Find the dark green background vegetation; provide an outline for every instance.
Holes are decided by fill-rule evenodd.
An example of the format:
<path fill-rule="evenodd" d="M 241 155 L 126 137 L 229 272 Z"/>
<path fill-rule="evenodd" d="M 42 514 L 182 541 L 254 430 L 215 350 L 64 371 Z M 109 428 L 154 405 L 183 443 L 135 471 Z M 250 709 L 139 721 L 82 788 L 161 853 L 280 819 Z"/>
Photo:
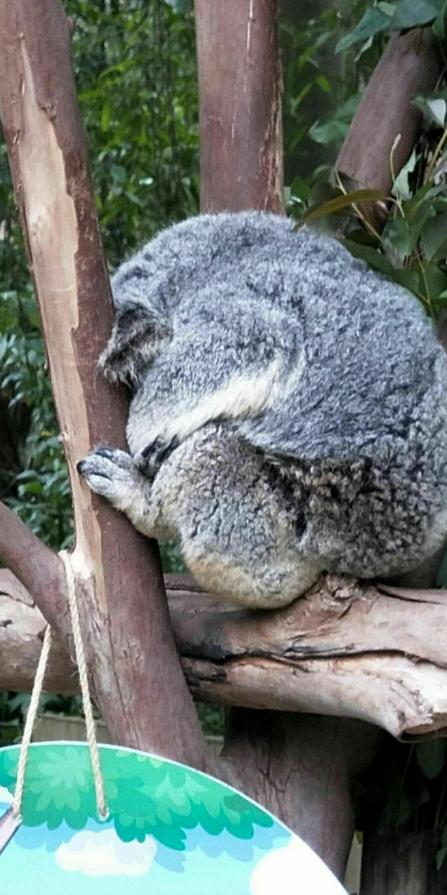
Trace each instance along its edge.
<path fill-rule="evenodd" d="M 312 214 L 315 225 L 346 239 L 349 248 L 385 274 L 399 281 L 419 297 L 428 313 L 436 317 L 447 300 L 447 213 L 446 154 L 447 90 L 442 84 L 433 96 L 417 99 L 424 115 L 424 131 L 406 167 L 394 181 L 391 215 L 382 234 L 367 226 L 354 201 L 333 178 L 331 169 L 365 84 L 392 29 L 427 25 L 443 38 L 446 0 L 404 0 L 372 3 L 361 0 L 282 0 L 280 28 L 283 53 L 285 164 L 288 211 L 301 223 Z M 194 22 L 190 0 L 66 0 L 66 7 L 74 22 L 73 52 L 80 102 L 87 131 L 102 234 L 110 269 L 163 226 L 198 211 L 198 115 Z M 72 542 L 72 516 L 69 488 L 52 400 L 38 318 L 13 201 L 4 146 L 0 150 L 0 495 L 47 543 L 58 549 Z M 387 779 L 373 773 L 368 782 L 369 816 L 385 828 L 439 829 L 443 836 L 440 860 L 447 849 L 447 803 L 444 786 L 446 750 L 444 741 L 410 747 L 389 743 L 386 752 Z M 0 742 L 15 738 L 27 697 L 0 692 Z M 165 569 L 178 569 L 178 554 L 170 544 L 163 549 Z M 74 711 L 77 701 L 52 698 L 46 701 L 52 708 Z M 208 731 L 221 729 L 220 711 L 204 713 Z"/>

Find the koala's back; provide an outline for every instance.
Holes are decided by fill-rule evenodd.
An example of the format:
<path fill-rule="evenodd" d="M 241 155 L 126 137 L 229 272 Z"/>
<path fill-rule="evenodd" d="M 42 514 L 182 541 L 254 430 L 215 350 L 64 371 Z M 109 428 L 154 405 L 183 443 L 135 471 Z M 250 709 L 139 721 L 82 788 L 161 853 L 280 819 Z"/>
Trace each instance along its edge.
<path fill-rule="evenodd" d="M 185 394 L 188 382 L 198 381 L 200 357 L 205 356 L 206 370 L 198 387 L 203 393 L 213 387 L 213 370 L 218 384 L 237 367 L 236 348 L 231 334 L 249 331 L 252 320 L 252 350 L 241 360 L 261 369 L 266 362 L 263 353 L 269 327 L 281 350 L 283 387 L 278 389 L 279 399 L 262 413 L 238 420 L 236 429 L 256 446 L 270 453 L 308 459 L 355 458 L 360 454 L 386 457 L 404 441 L 407 452 L 412 438 L 424 445 L 446 425 L 444 396 L 447 385 L 447 365 L 445 355 L 419 302 L 407 291 L 369 269 L 366 264 L 353 258 L 336 240 L 318 236 L 305 227 L 295 233 L 291 222 L 279 216 L 255 212 L 234 214 L 201 215 L 165 230 L 119 271 L 114 280 L 114 295 L 118 309 L 128 298 L 153 305 L 168 317 L 175 336 L 169 350 L 179 358 L 174 375 Z M 154 388 L 155 375 L 151 371 L 148 389 Z M 299 370 L 299 376 L 288 377 L 290 368 Z M 264 333 L 258 331 L 260 319 Z"/>

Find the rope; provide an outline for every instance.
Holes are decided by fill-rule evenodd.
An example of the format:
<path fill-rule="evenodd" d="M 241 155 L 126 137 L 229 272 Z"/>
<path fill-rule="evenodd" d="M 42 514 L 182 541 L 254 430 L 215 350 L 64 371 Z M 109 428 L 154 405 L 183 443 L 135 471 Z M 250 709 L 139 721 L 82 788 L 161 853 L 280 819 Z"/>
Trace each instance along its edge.
<path fill-rule="evenodd" d="M 28 753 L 37 713 L 51 644 L 51 638 L 52 634 L 50 626 L 46 626 L 43 642 L 33 686 L 31 698 L 27 714 L 20 751 L 18 764 L 16 784 L 12 806 L 12 812 L 15 817 L 20 819 L 26 768 Z"/>
<path fill-rule="evenodd" d="M 88 675 L 80 624 L 74 573 L 69 553 L 63 549 L 59 554 L 64 564 L 67 584 L 68 597 L 75 651 L 75 656 L 78 669 L 86 728 L 86 735 L 90 754 L 95 790 L 98 814 L 101 819 L 106 819 L 109 813 L 105 797 L 104 784 L 100 764 L 88 679 Z M 40 699 L 51 643 L 51 629 L 48 625 L 45 631 L 44 639 L 33 686 L 32 694 L 26 720 L 19 758 L 16 785 L 12 808 L 13 816 L 20 818 L 28 753 Z"/>

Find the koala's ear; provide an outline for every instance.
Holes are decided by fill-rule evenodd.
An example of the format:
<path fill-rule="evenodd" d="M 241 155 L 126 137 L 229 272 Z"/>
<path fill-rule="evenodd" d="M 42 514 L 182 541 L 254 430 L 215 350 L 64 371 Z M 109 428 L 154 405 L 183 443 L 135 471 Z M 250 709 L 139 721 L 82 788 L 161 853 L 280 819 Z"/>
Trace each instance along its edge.
<path fill-rule="evenodd" d="M 119 381 L 131 386 L 135 385 L 147 367 L 161 351 L 164 343 L 170 340 L 172 334 L 169 321 L 158 313 L 156 309 L 137 304 L 128 303 L 117 315 L 108 344 L 99 359 L 99 367 L 110 381 L 115 382 Z"/>

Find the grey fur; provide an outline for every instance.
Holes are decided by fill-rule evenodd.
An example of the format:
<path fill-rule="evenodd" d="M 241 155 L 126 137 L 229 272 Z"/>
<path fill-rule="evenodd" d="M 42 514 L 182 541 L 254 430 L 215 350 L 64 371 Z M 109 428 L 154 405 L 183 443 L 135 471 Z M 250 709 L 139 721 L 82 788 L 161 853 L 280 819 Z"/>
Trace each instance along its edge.
<path fill-rule="evenodd" d="M 334 241 L 303 228 L 296 234 L 287 219 L 255 212 L 194 217 L 163 232 L 119 269 L 112 283 L 117 314 L 113 333 L 100 362 L 107 376 L 133 385 L 127 432 L 130 454 L 99 449 L 79 465 L 89 485 L 128 515 L 136 527 L 148 535 L 177 538 L 188 566 L 204 587 L 243 605 L 273 607 L 292 601 L 326 569 L 361 577 L 388 575 L 413 568 L 436 549 L 447 531 L 447 360 L 419 303 L 405 290 L 374 273 Z"/>

